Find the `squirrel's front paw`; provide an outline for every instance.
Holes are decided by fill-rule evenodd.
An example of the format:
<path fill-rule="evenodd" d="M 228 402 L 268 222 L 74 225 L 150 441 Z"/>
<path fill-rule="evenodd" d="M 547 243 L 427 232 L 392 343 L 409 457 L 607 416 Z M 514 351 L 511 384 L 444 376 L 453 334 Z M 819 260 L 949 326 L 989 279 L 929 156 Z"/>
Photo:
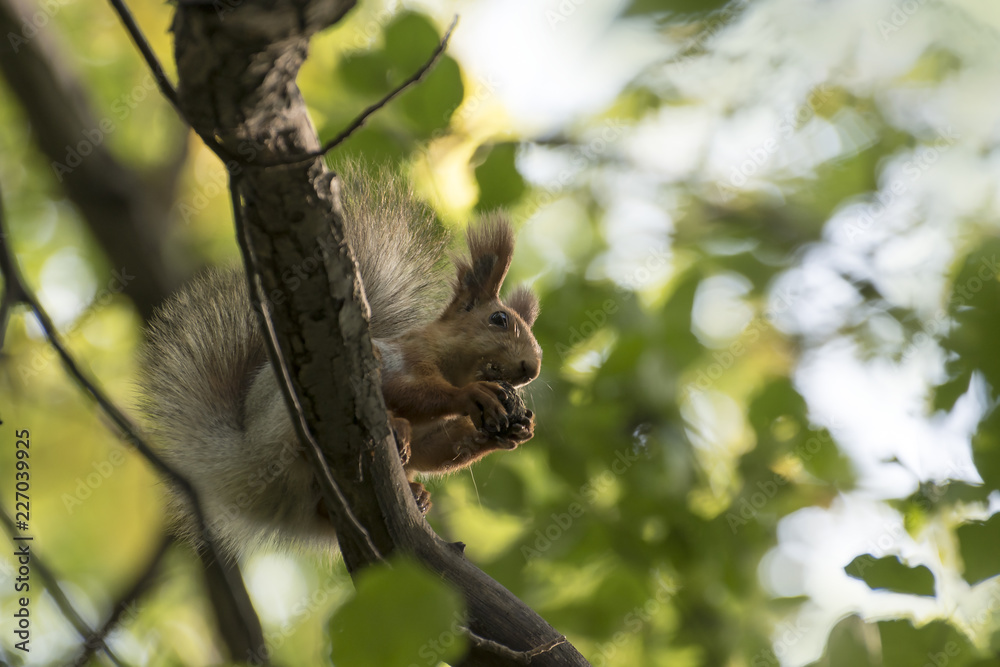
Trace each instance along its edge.
<path fill-rule="evenodd" d="M 498 433 L 507 428 L 509 424 L 506 411 L 500 397 L 507 395 L 505 390 L 499 383 L 480 381 L 465 386 L 462 390 L 463 394 L 462 399 L 463 404 L 461 412 L 469 416 L 477 428 L 492 433 Z"/>
<path fill-rule="evenodd" d="M 500 382 L 505 394 L 501 399 L 508 417 L 508 426 L 496 434 L 496 438 L 503 444 L 505 449 L 514 449 L 520 444 L 529 440 L 533 437 L 534 420 L 532 411 L 527 409 L 519 392 L 511 385 L 505 382 Z"/>
<path fill-rule="evenodd" d="M 430 494 L 421 482 L 409 482 L 410 487 L 414 497 L 416 504 L 422 515 L 426 515 L 432 505 L 430 498 Z"/>

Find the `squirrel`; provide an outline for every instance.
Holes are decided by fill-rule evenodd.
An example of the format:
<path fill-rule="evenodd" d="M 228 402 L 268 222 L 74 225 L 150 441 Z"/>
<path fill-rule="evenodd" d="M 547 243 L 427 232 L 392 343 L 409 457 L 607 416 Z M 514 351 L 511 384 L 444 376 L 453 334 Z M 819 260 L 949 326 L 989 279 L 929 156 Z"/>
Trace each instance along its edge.
<path fill-rule="evenodd" d="M 416 199 L 403 180 L 385 169 L 372 179 L 355 164 L 339 169 L 346 239 L 353 250 L 370 312 L 369 323 L 376 355 L 381 363 L 381 387 L 408 480 L 422 514 L 430 508 L 429 493 L 414 477 L 455 472 L 493 451 L 513 449 L 533 436 L 534 416 L 516 391 L 539 375 L 542 351 L 530 330 L 540 312 L 537 296 L 522 286 L 501 301 L 499 294 L 514 251 L 512 224 L 499 214 L 489 214 L 467 231 L 468 258 L 454 259 L 454 279 L 448 279 L 447 236 L 428 207 Z M 212 536 L 227 553 L 237 554 L 280 543 L 335 548 L 335 536 L 310 465 L 302 452 L 265 347 L 265 340 L 248 295 L 248 282 L 242 267 L 209 270 L 168 300 L 151 320 L 140 359 L 140 410 L 145 414 L 153 444 L 167 463 L 191 482 L 199 495 Z M 171 488 L 167 507 L 174 531 L 198 542 L 187 499 Z"/>

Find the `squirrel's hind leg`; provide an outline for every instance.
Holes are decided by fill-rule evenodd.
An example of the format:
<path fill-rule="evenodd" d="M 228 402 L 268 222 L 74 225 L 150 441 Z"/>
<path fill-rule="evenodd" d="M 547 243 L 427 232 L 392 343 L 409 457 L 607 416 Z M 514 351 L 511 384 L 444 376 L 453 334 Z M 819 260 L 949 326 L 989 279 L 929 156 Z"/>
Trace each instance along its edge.
<path fill-rule="evenodd" d="M 397 445 L 401 461 L 405 468 L 411 459 L 411 449 L 412 429 L 409 420 L 396 416 L 389 410 L 390 422 Z M 411 480 L 409 484 L 417 506 L 422 515 L 426 515 L 432 505 L 429 492 L 421 483 Z"/>
<path fill-rule="evenodd" d="M 406 466 L 411 457 L 411 450 L 412 430 L 409 420 L 404 418 L 395 416 L 390 410 L 388 413 L 391 426 L 402 464 Z"/>

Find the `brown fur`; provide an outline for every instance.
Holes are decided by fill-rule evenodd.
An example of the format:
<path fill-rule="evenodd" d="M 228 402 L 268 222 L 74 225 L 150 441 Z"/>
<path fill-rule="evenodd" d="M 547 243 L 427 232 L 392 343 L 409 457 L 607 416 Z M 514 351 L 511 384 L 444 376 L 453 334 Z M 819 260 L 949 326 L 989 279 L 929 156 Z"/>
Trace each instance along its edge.
<path fill-rule="evenodd" d="M 537 299 L 526 290 L 517 290 L 517 309 L 504 304 L 498 296 L 513 253 L 513 230 L 508 222 L 496 214 L 468 231 L 469 258 L 457 260 L 455 292 L 451 303 L 437 320 L 386 343 L 403 359 L 400 369 L 383 372 L 383 395 L 394 416 L 414 422 L 408 473 L 448 473 L 466 466 L 496 449 L 512 449 L 532 436 L 533 422 L 530 415 L 516 432 L 502 401 L 505 391 L 498 382 L 502 381 L 519 388 L 538 376 L 542 353 L 522 312 L 534 320 L 538 312 Z M 491 323 L 491 315 L 505 313 L 506 328 Z"/>

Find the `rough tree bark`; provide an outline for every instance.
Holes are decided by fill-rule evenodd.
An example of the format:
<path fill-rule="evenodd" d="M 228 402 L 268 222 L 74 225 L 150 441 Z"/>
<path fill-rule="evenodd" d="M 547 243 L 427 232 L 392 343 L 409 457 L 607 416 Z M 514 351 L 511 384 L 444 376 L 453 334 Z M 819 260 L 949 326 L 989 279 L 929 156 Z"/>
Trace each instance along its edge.
<path fill-rule="evenodd" d="M 337 180 L 320 158 L 284 166 L 261 167 L 319 149 L 319 142 L 295 81 L 311 35 L 337 21 L 354 4 L 349 0 L 302 0 L 292 3 L 179 4 L 173 25 L 180 105 L 188 121 L 202 136 L 213 137 L 232 158 L 226 163 L 237 183 L 249 242 L 272 313 L 271 323 L 301 408 L 338 485 L 378 552 L 374 554 L 341 513 L 332 510 L 344 559 L 352 574 L 397 550 L 410 554 L 454 584 L 465 595 L 474 641 L 462 665 L 588 665 L 587 661 L 538 615 L 463 557 L 461 548 L 439 539 L 417 512 L 388 425 L 352 255 L 344 242 Z M 279 277 L 294 266 L 309 276 L 293 291 Z"/>

